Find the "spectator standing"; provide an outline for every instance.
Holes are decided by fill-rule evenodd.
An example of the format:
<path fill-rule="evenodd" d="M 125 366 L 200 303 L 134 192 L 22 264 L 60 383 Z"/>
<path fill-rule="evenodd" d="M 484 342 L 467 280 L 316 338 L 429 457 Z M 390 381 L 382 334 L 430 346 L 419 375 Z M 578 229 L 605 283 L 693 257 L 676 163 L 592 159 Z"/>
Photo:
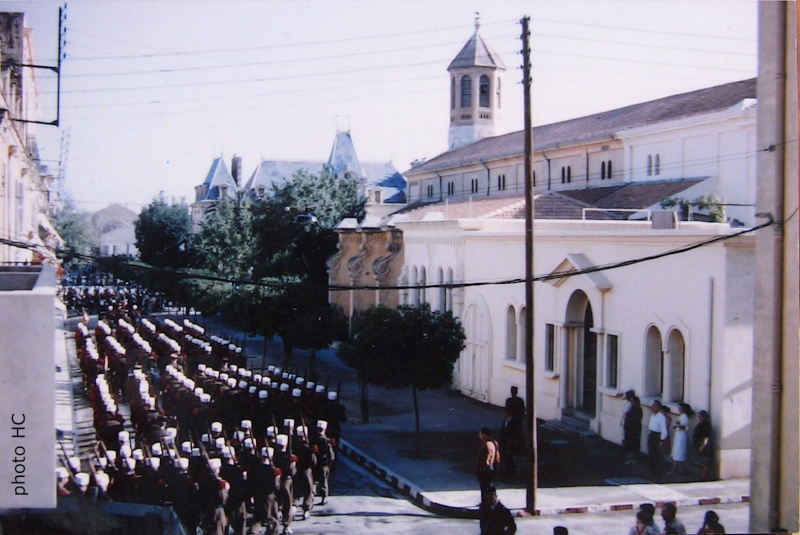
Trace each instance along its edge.
<path fill-rule="evenodd" d="M 665 503 L 661 510 L 661 516 L 665 523 L 664 534 L 673 533 L 676 535 L 686 535 L 686 529 L 681 521 L 677 519 L 677 506 L 673 503 Z"/>
<path fill-rule="evenodd" d="M 498 499 L 496 489 L 492 486 L 487 487 L 486 497 L 482 501 L 479 511 L 480 535 L 513 535 L 516 531 L 516 525 L 512 514 Z"/>
<path fill-rule="evenodd" d="M 640 509 L 636 514 L 636 521 L 634 526 L 629 530 L 628 535 L 660 535 L 659 531 L 648 521 L 650 520 L 646 512 Z"/>
<path fill-rule="evenodd" d="M 669 437 L 666 419 L 661 410 L 662 405 L 658 400 L 654 400 L 652 407 L 652 414 L 650 418 L 648 428 L 649 432 L 648 437 L 648 453 L 651 473 L 654 477 L 658 477 L 663 474 L 664 454 L 662 449 Z"/>
<path fill-rule="evenodd" d="M 679 404 L 679 417 L 674 425 L 674 430 L 672 448 L 671 454 L 673 462 L 673 466 L 670 473 L 680 475 L 685 474 L 685 462 L 687 461 L 688 435 L 689 420 L 693 413 L 691 406 L 686 403 Z"/>
<path fill-rule="evenodd" d="M 495 465 L 499 459 L 498 445 L 491 437 L 491 429 L 484 427 L 479 430 L 478 435 L 481 443 L 478 450 L 476 468 L 477 476 L 481 493 L 481 505 L 487 500 L 495 475 Z"/>
<path fill-rule="evenodd" d="M 522 422 L 511 414 L 507 408 L 503 409 L 503 415 L 504 415 L 499 437 L 499 443 L 501 456 L 507 476 L 516 476 L 518 472 L 515 458 L 520 449 L 522 438 Z"/>
<path fill-rule="evenodd" d="M 708 510 L 705 514 L 703 525 L 698 532 L 698 535 L 723 535 L 726 533 L 724 527 L 719 522 L 719 516 L 712 510 Z"/>
<path fill-rule="evenodd" d="M 694 430 L 693 435 L 694 463 L 700 468 L 702 480 L 708 480 L 710 468 L 713 456 L 712 430 L 709 416 L 706 411 L 702 410 L 698 412 L 698 423 Z"/>
<path fill-rule="evenodd" d="M 516 418 L 519 422 L 523 421 L 526 410 L 525 400 L 518 396 L 518 386 L 510 386 L 510 392 L 511 396 L 505 400 L 505 408 L 510 413 L 512 417 Z"/>
<path fill-rule="evenodd" d="M 641 448 L 641 437 L 643 412 L 641 406 L 640 400 L 636 395 L 631 395 L 630 408 L 625 412 L 623 424 L 623 447 L 626 457 L 625 464 L 635 464 L 637 455 Z"/>

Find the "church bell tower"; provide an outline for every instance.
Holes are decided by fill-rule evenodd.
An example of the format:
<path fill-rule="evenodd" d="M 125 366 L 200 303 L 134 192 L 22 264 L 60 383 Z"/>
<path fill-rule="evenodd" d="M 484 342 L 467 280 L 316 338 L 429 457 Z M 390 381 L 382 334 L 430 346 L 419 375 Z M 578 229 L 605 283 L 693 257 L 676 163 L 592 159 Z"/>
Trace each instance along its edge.
<path fill-rule="evenodd" d="M 450 109 L 449 150 L 456 149 L 484 138 L 496 135 L 496 127 L 501 124 L 502 94 L 502 82 L 501 75 L 505 72 L 505 67 L 501 59 L 479 34 L 480 18 L 476 16 L 474 33 L 448 67 L 450 78 Z"/>

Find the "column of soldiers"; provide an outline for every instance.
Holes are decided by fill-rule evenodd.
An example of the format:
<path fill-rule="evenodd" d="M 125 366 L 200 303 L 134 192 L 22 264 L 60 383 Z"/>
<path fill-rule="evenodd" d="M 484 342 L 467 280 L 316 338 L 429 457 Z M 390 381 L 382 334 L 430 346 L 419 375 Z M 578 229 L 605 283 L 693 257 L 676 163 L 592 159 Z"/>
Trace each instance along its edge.
<path fill-rule="evenodd" d="M 159 293 L 154 293 L 140 287 L 119 281 L 114 284 L 104 285 L 68 285 L 63 287 L 62 298 L 68 308 L 79 312 L 84 311 L 90 314 L 99 314 L 105 316 L 113 316 L 124 315 L 135 321 L 139 315 L 161 311 L 166 304 L 164 296 Z"/>
<path fill-rule="evenodd" d="M 124 340 L 121 344 L 112 334 L 110 326 L 102 322 L 94 332 L 103 351 L 98 352 L 85 325 L 79 325 L 76 336 L 81 367 L 95 414 L 95 423 L 99 439 L 94 460 L 89 463 L 91 474 L 72 470 L 73 481 L 92 479 L 91 485 L 102 498 L 160 505 L 170 501 L 190 534 L 199 527 L 206 533 L 257 533 L 264 526 L 267 533 L 290 532 L 298 504 L 304 519 L 308 518 L 317 495 L 323 504 L 328 495 L 328 477 L 335 461 L 341 422 L 345 420 L 344 408 L 338 401 L 337 392 L 271 365 L 260 374 L 241 365 L 241 350 L 219 337 L 207 338 L 201 328 L 186 321 L 182 327 L 169 319 L 159 326 L 148 320 L 135 333 L 124 319 L 117 322 L 115 334 Z M 117 407 L 120 395 L 130 403 L 131 414 L 128 431 Z M 119 371 L 125 370 L 125 384 L 119 385 Z M 153 365 L 155 373 L 148 373 L 147 365 Z"/>

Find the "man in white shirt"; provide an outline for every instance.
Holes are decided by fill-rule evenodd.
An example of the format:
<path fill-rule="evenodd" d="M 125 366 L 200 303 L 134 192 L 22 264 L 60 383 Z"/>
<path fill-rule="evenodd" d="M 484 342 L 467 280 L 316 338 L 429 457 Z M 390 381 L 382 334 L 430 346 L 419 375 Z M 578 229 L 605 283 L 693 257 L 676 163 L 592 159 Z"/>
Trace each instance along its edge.
<path fill-rule="evenodd" d="M 663 447 L 669 436 L 669 432 L 665 416 L 661 411 L 661 403 L 657 400 L 653 402 L 652 409 L 653 413 L 650 418 L 648 427 L 649 431 L 648 436 L 648 452 L 651 472 L 654 477 L 659 477 L 663 474 L 664 468 L 664 458 Z"/>

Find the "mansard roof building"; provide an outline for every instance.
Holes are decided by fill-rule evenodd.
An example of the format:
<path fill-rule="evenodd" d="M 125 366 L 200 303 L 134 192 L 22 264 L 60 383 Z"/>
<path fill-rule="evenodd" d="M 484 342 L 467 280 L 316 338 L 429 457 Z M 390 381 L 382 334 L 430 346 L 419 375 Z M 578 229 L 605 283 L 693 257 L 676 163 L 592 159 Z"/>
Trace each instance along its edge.
<path fill-rule="evenodd" d="M 219 200 L 225 197 L 233 199 L 240 195 L 255 199 L 271 194 L 275 187 L 292 178 L 296 173 L 301 172 L 318 175 L 327 169 L 341 179 L 353 179 L 359 183 L 358 194 L 367 198 L 367 210 L 371 213 L 387 214 L 406 202 L 406 180 L 391 162 L 359 161 L 350 132 L 340 130 L 336 135 L 328 160 L 262 160 L 246 182 L 242 184 L 242 158 L 234 157 L 232 163 L 233 172 L 229 172 L 222 158 L 215 159 L 204 182 L 196 188 L 196 200 L 191 206 L 194 231 L 198 231 L 203 218 L 211 211 Z"/>

